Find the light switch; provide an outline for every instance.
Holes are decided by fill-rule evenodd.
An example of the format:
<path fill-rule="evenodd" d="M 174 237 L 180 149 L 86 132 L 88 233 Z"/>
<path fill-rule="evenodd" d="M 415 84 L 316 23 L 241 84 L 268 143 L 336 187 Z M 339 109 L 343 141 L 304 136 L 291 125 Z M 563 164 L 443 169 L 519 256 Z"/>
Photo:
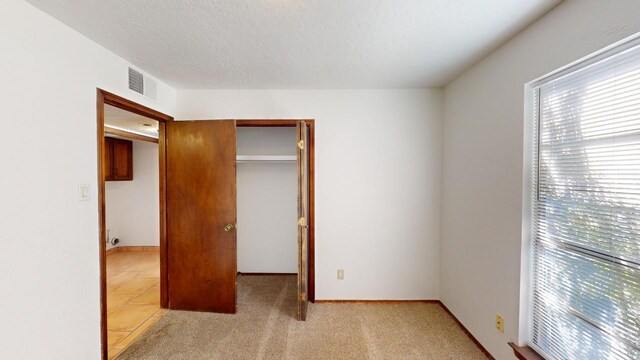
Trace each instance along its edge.
<path fill-rule="evenodd" d="M 90 200 L 90 188 L 89 184 L 80 184 L 78 188 L 78 200 L 81 202 Z"/>

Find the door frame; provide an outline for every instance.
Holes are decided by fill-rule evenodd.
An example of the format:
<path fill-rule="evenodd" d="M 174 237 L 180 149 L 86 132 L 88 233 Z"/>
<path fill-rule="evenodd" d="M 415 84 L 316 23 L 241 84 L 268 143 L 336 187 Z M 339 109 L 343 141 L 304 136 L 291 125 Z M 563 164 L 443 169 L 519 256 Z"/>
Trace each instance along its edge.
<path fill-rule="evenodd" d="M 315 119 L 236 119 L 236 127 L 295 127 L 300 121 L 304 121 L 308 130 L 308 149 L 309 153 L 308 166 L 309 189 L 308 220 L 309 231 L 308 246 L 308 293 L 307 295 L 308 301 L 315 302 Z"/>
<path fill-rule="evenodd" d="M 110 135 L 118 137 L 126 138 L 132 140 L 136 140 L 159 144 L 159 139 L 135 133 L 122 130 L 105 127 L 105 135 Z"/>
<path fill-rule="evenodd" d="M 105 206 L 105 184 L 103 164 L 103 158 L 105 150 L 104 104 L 110 105 L 158 121 L 159 127 L 158 147 L 159 153 L 159 178 L 160 240 L 160 308 L 167 308 L 168 304 L 167 281 L 167 265 L 166 208 L 166 122 L 173 121 L 173 117 L 147 107 L 107 91 L 97 88 L 97 146 L 98 201 L 99 233 L 100 298 L 101 359 L 105 360 L 108 358 L 107 325 L 107 299 L 106 276 L 106 229 Z M 127 134 L 116 134 L 122 136 Z"/>

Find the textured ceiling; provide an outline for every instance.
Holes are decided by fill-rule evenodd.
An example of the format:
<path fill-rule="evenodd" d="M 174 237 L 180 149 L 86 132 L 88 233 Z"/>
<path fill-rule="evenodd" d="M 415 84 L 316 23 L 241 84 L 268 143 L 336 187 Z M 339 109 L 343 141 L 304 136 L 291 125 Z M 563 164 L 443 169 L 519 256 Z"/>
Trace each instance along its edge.
<path fill-rule="evenodd" d="M 110 105 L 105 105 L 104 109 L 105 117 L 105 126 L 136 133 L 156 138 L 158 138 L 158 122 L 152 119 L 147 118 L 128 111 L 123 110 Z"/>
<path fill-rule="evenodd" d="M 408 88 L 441 86 L 557 4 L 560 0 L 180 0 L 165 1 L 151 0 L 27 0 L 32 4 L 160 79 L 178 88 Z"/>

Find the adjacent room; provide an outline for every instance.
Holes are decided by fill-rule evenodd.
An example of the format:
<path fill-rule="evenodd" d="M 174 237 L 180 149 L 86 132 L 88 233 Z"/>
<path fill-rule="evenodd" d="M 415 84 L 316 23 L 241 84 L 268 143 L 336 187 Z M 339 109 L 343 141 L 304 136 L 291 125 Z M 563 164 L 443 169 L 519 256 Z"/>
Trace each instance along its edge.
<path fill-rule="evenodd" d="M 640 360 L 640 0 L 239 0 L 193 1 L 0 0 L 0 120 L 6 133 L 0 144 L 0 161 L 5 169 L 0 178 L 0 339 L 0 359 L 156 360 L 163 359 L 403 359 Z"/>
<path fill-rule="evenodd" d="M 109 358 L 114 358 L 132 343 L 165 312 L 160 306 L 160 207 L 159 131 L 158 121 L 109 105 L 104 105 L 104 145 L 103 166 L 106 239 L 104 244 L 106 256 L 106 320 L 108 351 Z"/>

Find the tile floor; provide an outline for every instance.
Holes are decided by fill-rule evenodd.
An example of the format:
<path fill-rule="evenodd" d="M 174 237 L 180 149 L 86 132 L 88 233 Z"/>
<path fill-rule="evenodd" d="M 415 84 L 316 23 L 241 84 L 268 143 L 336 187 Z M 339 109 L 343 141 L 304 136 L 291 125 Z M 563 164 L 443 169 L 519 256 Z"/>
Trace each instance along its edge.
<path fill-rule="evenodd" d="M 159 251 L 147 251 L 133 252 L 116 252 L 107 256 L 107 315 L 108 347 L 109 359 L 114 359 L 164 314 L 166 310 L 160 309 L 159 264 Z"/>

